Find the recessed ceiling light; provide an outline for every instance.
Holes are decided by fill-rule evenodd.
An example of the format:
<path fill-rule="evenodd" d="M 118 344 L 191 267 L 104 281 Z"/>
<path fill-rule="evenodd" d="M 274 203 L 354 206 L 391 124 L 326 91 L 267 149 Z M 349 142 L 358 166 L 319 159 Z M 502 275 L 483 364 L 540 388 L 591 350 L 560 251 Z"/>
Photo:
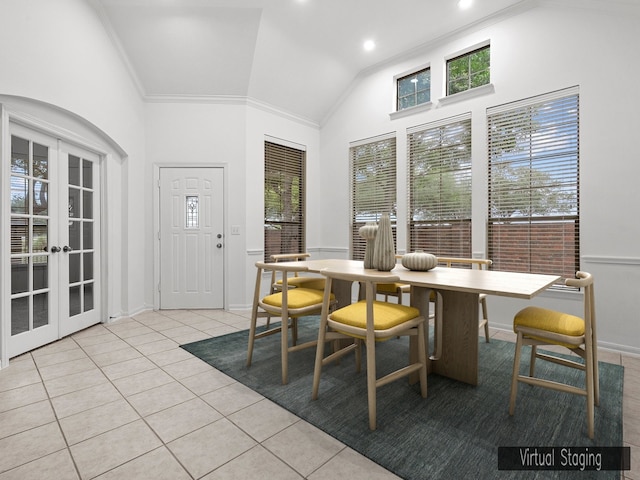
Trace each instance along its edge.
<path fill-rule="evenodd" d="M 371 51 L 375 49 L 375 42 L 372 40 L 366 40 L 363 45 L 364 50 L 367 51 Z"/>
<path fill-rule="evenodd" d="M 474 0 L 459 0 L 458 3 L 458 7 L 463 10 L 466 9 L 467 9 L 472 5 L 473 1 Z"/>

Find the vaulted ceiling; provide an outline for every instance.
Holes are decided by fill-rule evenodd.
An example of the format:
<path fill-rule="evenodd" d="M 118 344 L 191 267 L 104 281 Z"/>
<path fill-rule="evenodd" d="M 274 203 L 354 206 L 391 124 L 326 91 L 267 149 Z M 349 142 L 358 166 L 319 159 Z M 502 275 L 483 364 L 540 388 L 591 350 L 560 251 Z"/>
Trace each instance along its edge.
<path fill-rule="evenodd" d="M 529 0 L 477 0 L 466 10 L 458 9 L 457 0 L 95 0 L 106 26 L 129 68 L 143 96 L 148 99 L 190 98 L 204 100 L 249 99 L 320 124 L 361 72 L 381 64 L 406 52 L 434 42 L 448 35 L 515 8 Z M 377 44 L 374 51 L 364 51 L 362 42 L 370 38 Z"/>

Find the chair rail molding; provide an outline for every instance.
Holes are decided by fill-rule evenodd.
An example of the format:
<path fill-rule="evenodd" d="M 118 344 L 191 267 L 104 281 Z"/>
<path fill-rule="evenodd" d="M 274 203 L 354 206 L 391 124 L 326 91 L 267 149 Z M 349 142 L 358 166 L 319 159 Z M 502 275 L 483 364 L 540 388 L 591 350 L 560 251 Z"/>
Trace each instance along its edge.
<path fill-rule="evenodd" d="M 595 263 L 602 264 L 621 265 L 636 266 L 640 265 L 640 257 L 609 256 L 587 255 L 581 257 L 582 261 L 586 263 Z"/>

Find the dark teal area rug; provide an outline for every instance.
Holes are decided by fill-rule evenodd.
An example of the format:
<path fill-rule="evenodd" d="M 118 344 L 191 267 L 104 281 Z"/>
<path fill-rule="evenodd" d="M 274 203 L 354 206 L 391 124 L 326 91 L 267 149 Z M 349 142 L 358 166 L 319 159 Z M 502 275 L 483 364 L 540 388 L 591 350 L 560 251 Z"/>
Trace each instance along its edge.
<path fill-rule="evenodd" d="M 498 471 L 498 447 L 622 447 L 622 407 L 623 367 L 600 362 L 601 403 L 596 409 L 594 441 L 587 437 L 585 398 L 521 384 L 518 393 L 515 416 L 508 416 L 509 391 L 514 351 L 514 343 L 493 339 L 487 345 L 482 338 L 479 344 L 479 385 L 475 387 L 432 374 L 428 378 L 428 398 L 422 399 L 417 385 L 410 386 L 405 378 L 380 388 L 377 395 L 377 431 L 369 431 L 365 370 L 356 374 L 354 356 L 346 356 L 340 363 L 324 366 L 318 400 L 312 402 L 311 395 L 315 348 L 290 354 L 289 385 L 281 385 L 279 334 L 256 341 L 252 367 L 245 367 L 248 330 L 188 344 L 182 348 L 324 431 L 399 476 L 406 479 L 521 478 L 541 479 L 552 478 L 621 478 L 618 471 Z M 400 338 L 379 344 L 377 348 L 378 377 L 407 359 L 407 338 Z M 580 384 L 582 373 L 539 360 L 536 365 L 538 376 Z M 316 337 L 318 319 L 311 317 L 300 321 L 300 341 Z M 529 349 L 525 347 L 521 368 L 529 368 Z"/>

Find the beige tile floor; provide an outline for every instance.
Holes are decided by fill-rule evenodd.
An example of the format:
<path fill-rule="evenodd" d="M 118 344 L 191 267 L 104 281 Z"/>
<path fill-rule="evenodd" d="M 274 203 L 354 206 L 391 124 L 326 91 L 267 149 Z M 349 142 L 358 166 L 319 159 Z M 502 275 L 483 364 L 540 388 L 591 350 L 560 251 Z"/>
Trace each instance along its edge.
<path fill-rule="evenodd" d="M 7 368 L 0 371 L 0 479 L 151 479 L 155 480 L 268 478 L 273 479 L 393 479 L 397 477 L 324 433 L 179 348 L 180 344 L 248 328 L 248 316 L 221 311 L 181 311 L 144 312 L 108 325 L 98 325 L 14 359 Z M 624 442 L 632 447 L 632 470 L 624 474 L 625 479 L 640 480 L 640 359 L 603 352 L 601 360 L 625 365 L 624 414 Z M 512 336 L 502 332 L 492 332 L 496 338 L 512 340 Z"/>

